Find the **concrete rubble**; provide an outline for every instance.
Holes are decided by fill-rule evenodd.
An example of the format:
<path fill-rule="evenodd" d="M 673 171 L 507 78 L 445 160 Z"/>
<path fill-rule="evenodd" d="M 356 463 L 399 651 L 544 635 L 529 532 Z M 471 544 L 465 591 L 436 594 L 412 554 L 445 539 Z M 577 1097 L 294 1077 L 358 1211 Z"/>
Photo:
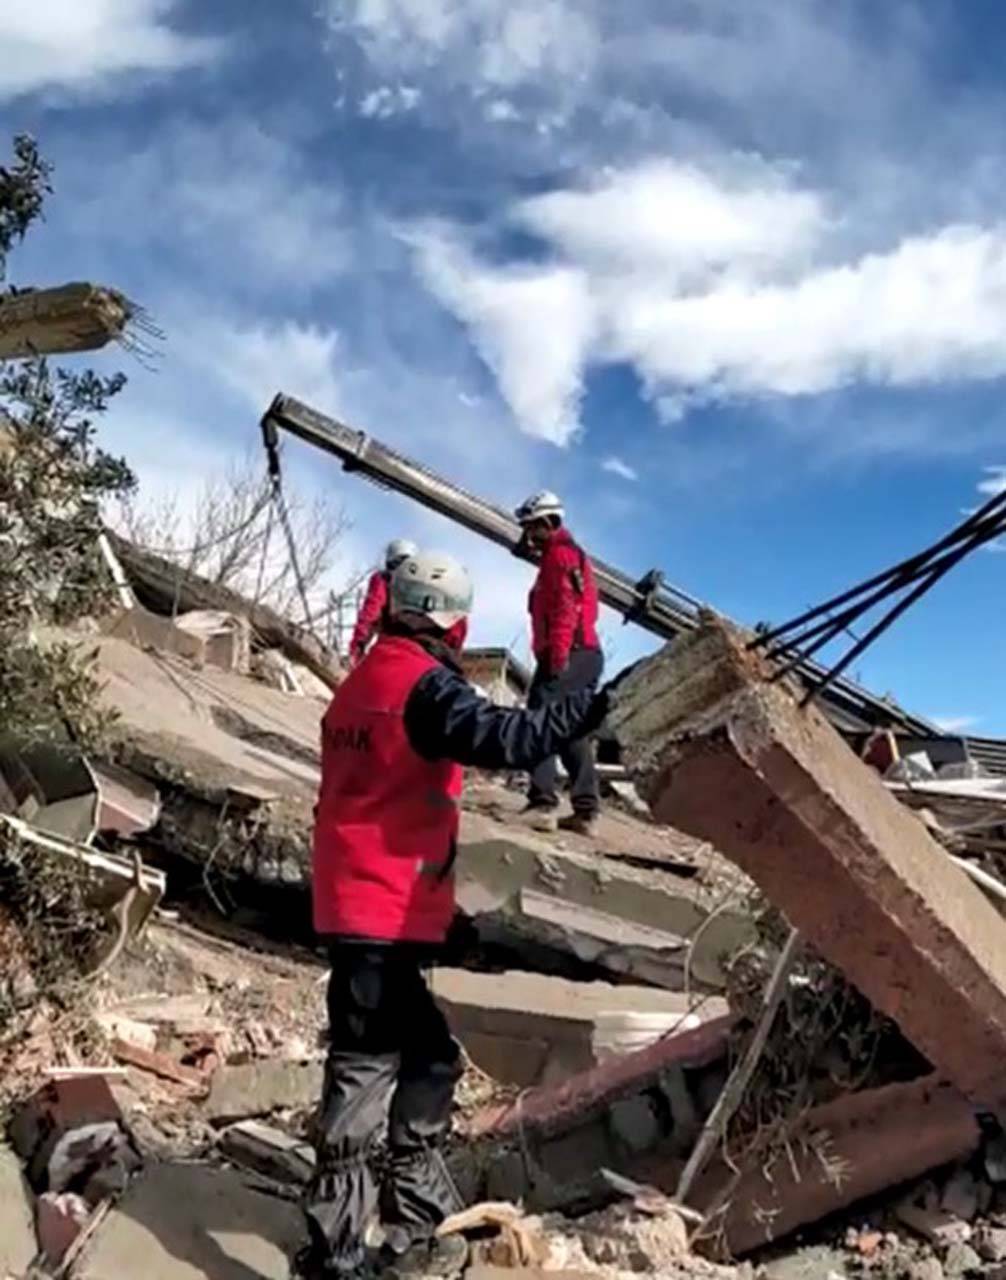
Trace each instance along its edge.
<path fill-rule="evenodd" d="M 1001 1064 L 1006 1047 L 1006 937 L 1002 917 L 915 817 L 896 801 L 870 769 L 856 761 L 830 725 L 813 707 L 802 711 L 787 688 L 767 683 L 741 634 L 713 621 L 636 672 L 624 686 L 615 724 L 640 786 L 656 816 L 708 841 L 741 866 L 825 958 L 837 966 L 972 1101 L 993 1110 L 1006 1100 Z"/>
<path fill-rule="evenodd" d="M 137 307 L 117 290 L 89 283 L 77 282 L 51 288 L 26 290 L 4 296 L 0 302 L 0 359 L 23 358 L 39 355 L 97 350 L 114 340 L 123 340 L 129 325 L 137 316 Z"/>
<path fill-rule="evenodd" d="M 1006 1136 L 1000 1126 L 1006 1034 L 1006 935 L 1001 914 L 950 858 L 948 831 L 981 816 L 985 855 L 1004 834 L 1002 783 L 978 777 L 905 778 L 873 743 L 865 764 L 815 711 L 801 711 L 733 631 L 712 622 L 622 680 L 611 724 L 623 751 L 612 800 L 594 837 L 533 834 L 516 820 L 522 796 L 496 779 L 470 778 L 464 799 L 453 960 L 430 983 L 467 1057 L 449 1163 L 471 1209 L 452 1229 L 467 1240 L 467 1276 L 655 1276 L 750 1280 L 754 1268 L 722 1260 L 752 1255 L 767 1268 L 804 1265 L 797 1253 L 763 1254 L 804 1230 L 838 1276 L 1000 1277 L 1006 1251 Z M 338 666 L 309 636 L 117 539 L 114 547 L 134 597 L 79 641 L 97 647 L 104 701 L 120 716 L 115 766 L 4 755 L 1 821 L 50 850 L 103 868 L 110 912 L 128 898 L 115 941 L 78 1006 L 82 1026 L 68 1046 L 51 1013 L 34 1020 L 5 1072 L 12 1119 L 0 1155 L 0 1277 L 283 1277 L 302 1230 L 296 1200 L 315 1169 L 310 1127 L 322 1080 L 325 965 L 310 931 L 308 835 L 318 776 L 318 725 Z M 774 955 L 765 911 L 781 912 L 817 955 L 897 1027 L 851 1082 L 836 1048 L 782 1130 L 758 1099 L 730 1121 L 682 1203 L 676 1189 L 758 1020 L 758 988 L 743 983 Z M 504 651 L 483 650 L 471 668 L 519 701 L 523 678 Z M 806 968 L 790 978 L 786 1017 L 809 981 Z M 835 1045 L 863 1030 L 852 1022 L 834 1027 Z"/>

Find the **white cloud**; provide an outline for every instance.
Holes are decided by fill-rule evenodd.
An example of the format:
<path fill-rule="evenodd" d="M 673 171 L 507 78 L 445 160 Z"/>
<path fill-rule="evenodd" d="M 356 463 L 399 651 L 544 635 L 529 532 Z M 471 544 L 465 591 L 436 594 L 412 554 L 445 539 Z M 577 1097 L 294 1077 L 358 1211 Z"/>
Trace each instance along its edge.
<path fill-rule="evenodd" d="M 359 114 L 365 118 L 384 120 L 390 119 L 397 115 L 414 110 L 419 103 L 422 95 L 420 90 L 414 87 L 405 85 L 385 85 L 368 92 L 361 100 L 359 106 Z"/>
<path fill-rule="evenodd" d="M 561 190 L 524 200 L 514 212 L 514 219 L 542 237 L 568 258 L 589 262 L 595 271 L 658 274 L 661 288 L 669 283 L 684 289 L 703 280 L 712 268 L 744 269 L 754 272 L 778 266 L 792 270 L 814 245 L 826 226 L 822 200 L 817 194 L 787 186 L 776 172 L 763 165 L 746 166 L 750 172 L 727 174 L 720 180 L 692 166 L 665 159 L 618 173 L 609 173 L 602 182 L 587 190 Z"/>
<path fill-rule="evenodd" d="M 332 30 L 349 34 L 361 43 L 376 67 L 398 72 L 434 68 L 438 78 L 457 84 L 484 84 L 499 88 L 514 86 L 542 77 L 583 79 L 595 65 L 599 41 L 596 25 L 582 5 L 561 0 L 328 0 L 327 13 Z"/>
<path fill-rule="evenodd" d="M 485 116 L 490 123 L 510 123 L 520 120 L 520 113 L 511 101 L 505 99 L 494 99 L 486 105 Z"/>
<path fill-rule="evenodd" d="M 948 715 L 946 716 L 935 716 L 929 717 L 935 725 L 945 733 L 950 734 L 962 734 L 973 728 L 980 723 L 980 717 L 969 715 Z"/>
<path fill-rule="evenodd" d="M 340 339 L 335 331 L 288 320 L 246 325 L 218 321 L 203 321 L 187 333 L 178 335 L 186 360 L 208 372 L 256 417 L 262 414 L 277 391 L 292 395 L 327 413 L 339 413 L 342 396 L 336 370 Z"/>
<path fill-rule="evenodd" d="M 993 465 L 984 467 L 985 478 L 976 485 L 978 493 L 988 498 L 996 496 L 1006 491 L 1006 465 Z"/>
<path fill-rule="evenodd" d="M 601 461 L 601 470 L 630 482 L 636 482 L 639 478 L 638 472 L 618 456 L 610 456 Z"/>
<path fill-rule="evenodd" d="M 563 444 L 575 433 L 572 414 L 586 370 L 592 364 L 626 363 L 635 369 L 662 416 L 671 421 L 696 404 L 735 397 L 809 395 L 857 383 L 902 387 L 1006 375 L 1006 225 L 950 225 L 903 239 L 893 247 L 843 259 L 819 194 L 793 187 L 761 165 L 743 175 L 717 176 L 666 162 L 610 175 L 593 189 L 559 191 L 522 201 L 511 212 L 512 221 L 539 234 L 550 251 L 543 264 L 495 266 L 458 251 L 446 233 L 425 246 L 425 277 L 436 296 L 470 327 L 474 342 L 497 377 L 501 392 L 526 430 Z"/>
<path fill-rule="evenodd" d="M 203 62 L 215 52 L 216 42 L 179 35 L 169 24 L 175 0 L 37 0 L 25 3 L 12 0 L 0 6 L 0 99 L 52 88 L 104 93 L 123 73 L 165 73 Z"/>
<path fill-rule="evenodd" d="M 842 266 L 814 269 L 794 282 L 780 283 L 727 274 L 700 292 L 673 296 L 640 281 L 635 288 L 611 281 L 605 307 L 610 336 L 609 357 L 630 361 L 650 384 L 719 396 L 772 393 L 786 395 L 821 392 L 855 381 L 902 386 L 959 378 L 985 378 L 1006 374 L 1006 229 L 959 226 L 908 239 L 889 252 L 868 255 Z"/>
<path fill-rule="evenodd" d="M 484 362 L 494 372 L 502 394 L 525 433 L 561 446 L 569 443 L 576 433 L 583 367 L 593 336 L 593 311 L 584 274 L 568 268 L 498 270 L 478 265 L 462 245 L 432 226 L 412 233 L 411 240 L 416 249 L 421 274 L 431 291 L 471 329 L 473 340 Z"/>

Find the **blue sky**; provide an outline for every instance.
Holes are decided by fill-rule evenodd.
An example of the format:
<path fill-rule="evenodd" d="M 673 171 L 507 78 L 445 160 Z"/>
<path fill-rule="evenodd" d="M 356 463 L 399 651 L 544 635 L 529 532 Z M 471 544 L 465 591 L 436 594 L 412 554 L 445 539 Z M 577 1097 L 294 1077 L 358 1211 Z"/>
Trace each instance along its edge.
<path fill-rule="evenodd" d="M 0 123 L 37 134 L 57 173 L 46 222 L 9 264 L 15 284 L 88 277 L 116 284 L 143 304 L 168 335 L 154 373 L 114 349 L 94 362 L 131 376 L 103 431 L 132 460 L 145 494 L 192 493 L 202 478 L 257 444 L 257 417 L 277 389 L 301 395 L 508 506 L 542 485 L 565 495 L 573 528 L 592 551 L 634 573 L 659 565 L 672 581 L 745 621 L 780 620 L 925 544 L 1004 480 L 1006 341 L 1002 16 L 995 3 L 894 0 L 393 0 L 41 0 L 0 10 Z M 989 733 L 1006 732 L 1001 646 L 1004 555 L 976 554 L 865 657 L 858 674 L 919 712 Z M 295 447 L 289 461 L 300 485 L 336 494 L 354 522 L 341 569 L 364 566 L 387 536 L 402 534 L 461 553 L 476 576 L 478 639 L 523 645 L 527 569 L 501 553 Z M 607 638 L 618 660 L 637 655 L 646 638 L 607 620 Z"/>

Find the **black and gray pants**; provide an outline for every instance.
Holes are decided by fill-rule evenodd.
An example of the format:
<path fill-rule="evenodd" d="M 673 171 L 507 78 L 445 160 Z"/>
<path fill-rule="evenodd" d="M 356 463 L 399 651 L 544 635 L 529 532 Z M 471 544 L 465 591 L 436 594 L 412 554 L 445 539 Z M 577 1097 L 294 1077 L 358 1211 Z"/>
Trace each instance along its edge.
<path fill-rule="evenodd" d="M 424 980 L 421 968 L 431 960 L 430 950 L 407 945 L 347 942 L 332 945 L 328 1005 L 330 1040 L 322 1100 L 316 1126 L 317 1172 L 306 1198 L 305 1209 L 313 1254 L 335 1274 L 354 1275 L 363 1261 L 365 1228 L 379 1208 L 383 1225 L 404 1227 L 415 1240 L 430 1235 L 443 1218 L 461 1207 L 439 1148 L 449 1128 L 454 1089 L 461 1072 L 460 1052 Z M 386 1127 L 387 1145 L 384 1176 L 379 1189 L 372 1166 Z"/>
<path fill-rule="evenodd" d="M 527 703 L 529 710 L 535 710 L 570 693 L 585 689 L 596 689 L 603 672 L 603 655 L 599 649 L 577 648 L 571 652 L 566 669 L 558 677 L 553 677 L 539 665 L 532 680 Z M 589 739 L 580 739 L 569 744 L 560 755 L 569 778 L 570 794 L 573 811 L 585 817 L 595 816 L 599 809 L 599 792 L 592 745 Z M 532 772 L 528 794 L 528 804 L 536 808 L 551 809 L 559 806 L 557 760 L 550 756 Z"/>

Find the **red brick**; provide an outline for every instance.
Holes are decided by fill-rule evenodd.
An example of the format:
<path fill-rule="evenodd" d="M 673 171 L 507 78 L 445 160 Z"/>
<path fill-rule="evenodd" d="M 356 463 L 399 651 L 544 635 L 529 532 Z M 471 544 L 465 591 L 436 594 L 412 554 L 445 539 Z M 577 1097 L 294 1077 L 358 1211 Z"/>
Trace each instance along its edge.
<path fill-rule="evenodd" d="M 205 1092 L 208 1086 L 208 1076 L 197 1068 L 183 1065 L 164 1053 L 152 1052 L 125 1041 L 114 1039 L 111 1045 L 113 1055 L 119 1060 L 167 1080 L 183 1085 L 200 1092 Z"/>

